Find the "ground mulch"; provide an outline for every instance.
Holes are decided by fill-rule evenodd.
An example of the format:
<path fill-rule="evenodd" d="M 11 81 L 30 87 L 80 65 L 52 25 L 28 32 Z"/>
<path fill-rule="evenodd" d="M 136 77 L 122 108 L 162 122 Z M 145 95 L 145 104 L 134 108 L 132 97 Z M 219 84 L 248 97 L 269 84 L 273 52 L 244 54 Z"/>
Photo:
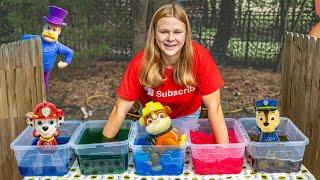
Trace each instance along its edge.
<path fill-rule="evenodd" d="M 46 100 L 54 102 L 59 107 L 64 109 L 66 119 L 77 119 L 81 120 L 88 119 L 106 119 L 113 105 L 113 101 L 109 98 L 115 99 L 116 95 L 116 90 L 129 61 L 95 61 L 86 66 L 71 66 L 64 69 L 60 69 L 56 68 L 52 73 L 49 85 L 49 89 Z M 238 118 L 245 116 L 254 116 L 253 102 L 257 99 L 264 98 L 275 98 L 280 99 L 280 73 L 275 73 L 271 70 L 265 69 L 241 68 L 237 67 L 228 67 L 218 66 L 221 72 L 225 82 L 225 86 L 221 89 L 221 97 L 223 110 L 226 117 Z M 80 108 L 84 107 L 87 111 L 91 110 L 92 115 L 86 118 Z M 206 113 L 204 110 L 201 116 L 206 117 Z"/>

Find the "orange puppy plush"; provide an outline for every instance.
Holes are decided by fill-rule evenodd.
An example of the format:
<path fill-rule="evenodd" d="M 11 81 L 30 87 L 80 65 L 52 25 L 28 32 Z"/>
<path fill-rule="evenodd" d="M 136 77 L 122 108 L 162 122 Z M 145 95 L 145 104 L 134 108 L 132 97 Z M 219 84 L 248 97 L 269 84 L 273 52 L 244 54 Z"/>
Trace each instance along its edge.
<path fill-rule="evenodd" d="M 185 144 L 186 139 L 186 135 L 184 133 L 183 135 L 179 135 L 178 131 L 174 128 L 171 125 L 171 119 L 168 114 L 170 114 L 171 110 L 169 106 L 163 106 L 161 103 L 152 101 L 145 104 L 147 105 L 143 108 L 142 112 L 143 118 L 142 116 L 139 120 L 141 126 L 146 126 L 146 131 L 151 135 L 152 143 L 155 145 L 166 145 L 181 146 Z"/>

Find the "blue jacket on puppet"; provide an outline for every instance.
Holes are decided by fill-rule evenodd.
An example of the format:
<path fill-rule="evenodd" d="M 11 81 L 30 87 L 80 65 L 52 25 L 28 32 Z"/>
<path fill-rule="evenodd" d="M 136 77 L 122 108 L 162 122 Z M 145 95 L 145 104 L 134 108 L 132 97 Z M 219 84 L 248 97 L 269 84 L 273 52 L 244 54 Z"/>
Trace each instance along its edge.
<path fill-rule="evenodd" d="M 42 52 L 44 72 L 44 84 L 47 91 L 50 72 L 53 68 L 58 54 L 64 55 L 64 61 L 58 61 L 58 68 L 63 68 L 67 66 L 71 63 L 73 55 L 73 50 L 66 46 L 58 42 L 58 38 L 61 32 L 62 26 L 66 26 L 66 23 L 63 22 L 65 17 L 68 13 L 67 11 L 63 9 L 56 6 L 50 6 L 49 9 L 48 16 L 43 17 L 45 23 L 43 27 L 43 31 L 41 36 L 42 48 Z M 23 40 L 40 37 L 39 35 L 23 34 L 20 40 Z"/>
<path fill-rule="evenodd" d="M 73 55 L 73 50 L 57 41 L 53 42 L 48 42 L 41 38 L 42 46 L 42 52 L 43 64 L 44 72 L 48 72 L 52 70 L 54 66 L 58 54 L 63 55 L 64 55 L 65 58 L 64 61 L 65 62 L 69 64 L 71 63 Z M 26 40 L 28 39 L 40 37 L 39 35 L 38 35 L 25 34 L 21 36 L 21 40 Z"/>
<path fill-rule="evenodd" d="M 274 99 L 261 99 L 263 100 L 258 100 L 255 102 L 256 116 L 256 122 L 258 127 L 261 131 L 260 137 L 259 140 L 261 142 L 269 142 L 280 141 L 278 134 L 276 133 L 276 129 L 278 126 L 280 122 L 280 114 L 278 108 L 278 101 Z"/>

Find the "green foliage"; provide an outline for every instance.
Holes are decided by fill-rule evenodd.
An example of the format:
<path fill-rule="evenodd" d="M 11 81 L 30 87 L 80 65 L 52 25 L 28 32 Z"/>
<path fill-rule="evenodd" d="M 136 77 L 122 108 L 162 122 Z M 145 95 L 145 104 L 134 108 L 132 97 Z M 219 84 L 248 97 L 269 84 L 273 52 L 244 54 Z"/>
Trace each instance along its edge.
<path fill-rule="evenodd" d="M 230 54 L 234 57 L 238 59 L 241 59 L 246 58 L 246 51 L 248 52 L 247 57 L 249 59 L 274 59 L 275 55 L 279 53 L 280 47 L 280 43 L 276 42 L 265 42 L 251 41 L 247 42 L 245 41 L 241 41 L 241 39 L 237 38 L 232 38 L 229 42 L 228 49 Z M 248 50 L 245 49 L 248 47 Z"/>
<path fill-rule="evenodd" d="M 7 31 L 0 30 L 3 33 L 1 37 L 1 42 L 5 42 L 18 40 L 22 34 L 41 34 L 43 23 L 43 16 L 47 15 L 49 5 L 56 5 L 65 9 L 69 12 L 65 20 L 68 25 L 62 29 L 62 33 L 59 38 L 59 41 L 75 50 L 75 58 L 91 59 L 101 59 L 101 57 L 106 57 L 110 51 L 109 47 L 118 48 L 122 48 L 130 45 L 132 34 L 132 23 L 129 18 L 131 17 L 129 8 L 131 4 L 125 1 L 111 0 L 96 0 L 92 1 L 82 0 L 65 0 L 61 1 L 47 0 L 4 0 L 4 2 L 0 4 L 6 6 L 3 10 L 9 9 L 3 12 L 5 18 L 2 22 L 0 19 L 0 25 L 4 24 L 8 27 Z"/>

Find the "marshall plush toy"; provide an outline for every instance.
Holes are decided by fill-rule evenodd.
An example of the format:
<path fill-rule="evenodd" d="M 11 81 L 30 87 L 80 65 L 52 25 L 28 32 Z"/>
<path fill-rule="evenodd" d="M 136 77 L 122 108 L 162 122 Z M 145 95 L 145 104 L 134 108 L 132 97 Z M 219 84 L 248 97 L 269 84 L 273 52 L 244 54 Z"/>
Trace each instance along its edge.
<path fill-rule="evenodd" d="M 263 100 L 258 100 L 255 102 L 256 116 L 256 122 L 258 127 L 261 131 L 261 133 L 259 141 L 262 142 L 270 142 L 279 141 L 279 137 L 275 130 L 278 126 L 280 122 L 280 116 L 278 108 L 278 101 L 274 99 L 261 99 Z"/>
<path fill-rule="evenodd" d="M 142 116 L 139 120 L 141 126 L 146 126 L 146 130 L 150 135 L 151 140 L 153 145 L 172 145 L 177 146 L 184 145 L 186 140 L 186 136 L 185 134 L 181 135 L 179 135 L 178 131 L 174 128 L 171 125 L 171 119 L 168 114 L 172 113 L 171 112 L 171 108 L 168 106 L 164 106 L 160 103 L 151 101 L 151 102 L 146 103 L 145 107 L 142 109 L 142 113 L 143 117 Z"/>
<path fill-rule="evenodd" d="M 34 127 L 33 136 L 39 139 L 37 143 L 38 146 L 53 146 L 57 145 L 57 142 L 55 138 L 59 135 L 59 131 L 58 127 L 63 124 L 64 120 L 63 114 L 63 110 L 59 109 L 52 103 L 44 101 L 36 106 L 33 111 L 26 114 L 27 119 L 27 123 L 33 127 Z"/>

